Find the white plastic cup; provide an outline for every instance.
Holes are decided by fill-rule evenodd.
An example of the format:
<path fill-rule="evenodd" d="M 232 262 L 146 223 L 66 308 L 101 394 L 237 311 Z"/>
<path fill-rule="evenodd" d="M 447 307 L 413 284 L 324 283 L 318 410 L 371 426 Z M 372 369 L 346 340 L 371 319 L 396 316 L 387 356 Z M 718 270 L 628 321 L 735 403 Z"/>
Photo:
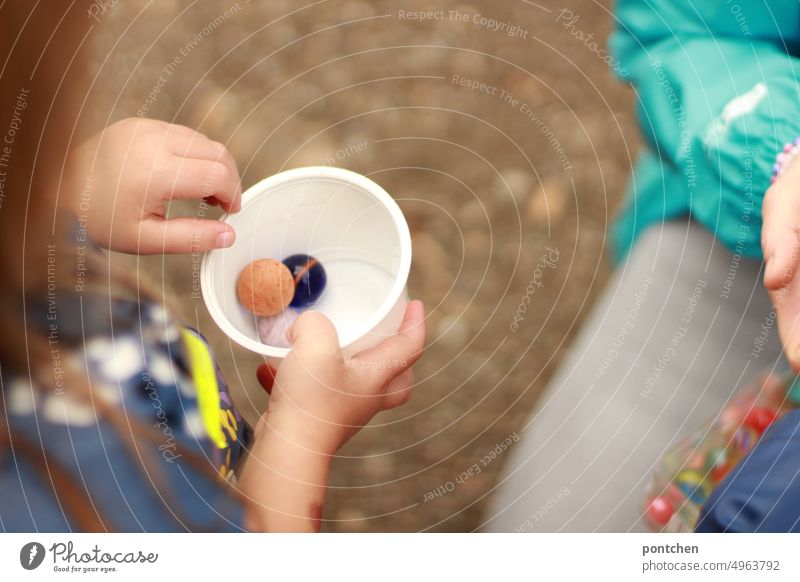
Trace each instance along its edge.
<path fill-rule="evenodd" d="M 372 180 L 351 171 L 328 167 L 306 167 L 279 173 L 256 184 L 242 195 L 242 210 L 238 213 L 225 215 L 222 220 L 232 226 L 236 233 L 236 242 L 229 248 L 210 251 L 205 255 L 201 268 L 201 288 L 206 305 L 214 321 L 229 338 L 246 349 L 266 356 L 276 363 L 288 354 L 290 349 L 266 345 L 259 340 L 256 324 L 256 316 L 242 307 L 237 299 L 236 284 L 239 273 L 252 261 L 265 258 L 280 260 L 297 253 L 312 255 L 321 262 L 327 272 L 327 285 L 319 301 L 312 308 L 327 316 L 336 327 L 343 354 L 352 355 L 369 348 L 397 332 L 404 316 L 407 300 L 406 285 L 410 269 L 412 252 L 409 228 L 400 208 L 387 192 Z"/>

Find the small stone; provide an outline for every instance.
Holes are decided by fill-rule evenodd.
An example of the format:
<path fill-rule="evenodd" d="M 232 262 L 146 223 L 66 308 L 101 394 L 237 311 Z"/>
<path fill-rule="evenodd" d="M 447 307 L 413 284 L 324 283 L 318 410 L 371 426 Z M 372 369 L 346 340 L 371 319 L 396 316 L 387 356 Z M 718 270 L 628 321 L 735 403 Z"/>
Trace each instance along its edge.
<path fill-rule="evenodd" d="M 518 203 L 524 200 L 531 188 L 534 175 L 530 169 L 516 168 L 507 168 L 500 173 L 496 178 L 496 184 L 497 194 L 501 200 L 509 202 L 514 201 Z"/>
<path fill-rule="evenodd" d="M 317 141 L 304 145 L 299 151 L 295 152 L 292 158 L 293 165 L 302 166 L 317 166 L 332 165 L 333 158 L 331 156 L 331 152 L 333 145 L 323 140 L 318 142 Z"/>
<path fill-rule="evenodd" d="M 334 519 L 336 523 L 334 525 L 341 531 L 357 532 L 364 530 L 364 525 L 367 518 L 367 515 L 360 510 L 349 508 L 341 508 L 336 514 Z"/>
<path fill-rule="evenodd" d="M 489 255 L 491 244 L 491 240 L 487 231 L 476 228 L 467 230 L 464 234 L 464 250 L 466 257 L 469 257 L 469 264 L 465 267 L 476 266 L 478 259 L 482 260 Z"/>
<path fill-rule="evenodd" d="M 291 273 L 287 266 L 278 261 L 270 259 L 262 259 L 250 263 L 240 274 L 237 281 L 237 296 L 242 306 L 256 315 L 264 317 L 276 315 L 285 310 L 292 300 L 295 292 L 295 284 Z"/>
<path fill-rule="evenodd" d="M 436 327 L 437 335 L 447 344 L 457 346 L 464 345 L 468 339 L 469 333 L 469 329 L 467 324 L 463 317 L 445 317 L 440 321 Z"/>
<path fill-rule="evenodd" d="M 534 194 L 529 199 L 527 205 L 527 215 L 528 219 L 535 223 L 545 225 L 557 222 L 563 217 L 567 202 L 568 193 L 561 180 L 553 178 L 548 178 L 541 183 Z"/>
<path fill-rule="evenodd" d="M 236 112 L 246 108 L 242 102 L 240 94 L 232 92 L 213 83 L 208 83 L 198 90 L 199 97 L 194 97 L 190 111 L 189 121 L 193 128 L 197 128 L 202 133 L 224 143 L 228 143 L 232 128 L 236 127 Z"/>
<path fill-rule="evenodd" d="M 479 78 L 486 74 L 487 64 L 487 58 L 480 54 L 474 51 L 457 51 L 451 58 L 452 66 L 452 70 L 460 72 L 464 77 L 473 78 Z"/>
<path fill-rule="evenodd" d="M 425 231 L 416 233 L 412 239 L 414 261 L 412 266 L 420 281 L 425 281 L 425 287 L 430 296 L 439 298 L 448 291 L 451 286 L 453 275 L 451 271 L 454 266 L 452 258 L 435 237 Z"/>
<path fill-rule="evenodd" d="M 462 205 L 458 211 L 458 217 L 459 227 L 464 228 L 486 225 L 490 224 L 489 211 L 477 198 L 473 198 Z"/>
<path fill-rule="evenodd" d="M 350 1 L 344 4 L 339 14 L 342 20 L 348 20 L 365 19 L 375 15 L 375 8 L 368 2 L 361 0 L 356 1 Z"/>

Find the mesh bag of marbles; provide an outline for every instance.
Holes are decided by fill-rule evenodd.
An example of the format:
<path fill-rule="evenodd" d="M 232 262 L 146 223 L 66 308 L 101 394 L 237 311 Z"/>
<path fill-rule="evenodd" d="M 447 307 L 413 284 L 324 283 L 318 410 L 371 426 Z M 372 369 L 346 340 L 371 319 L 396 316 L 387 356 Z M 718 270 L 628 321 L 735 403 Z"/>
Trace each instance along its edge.
<path fill-rule="evenodd" d="M 685 438 L 659 461 L 647 491 L 644 514 L 649 527 L 655 531 L 672 532 L 690 532 L 694 530 L 701 508 L 714 489 L 748 453 L 771 424 L 788 411 L 800 407 L 800 379 L 791 372 L 763 372 L 750 384 L 735 394 L 718 416 Z"/>

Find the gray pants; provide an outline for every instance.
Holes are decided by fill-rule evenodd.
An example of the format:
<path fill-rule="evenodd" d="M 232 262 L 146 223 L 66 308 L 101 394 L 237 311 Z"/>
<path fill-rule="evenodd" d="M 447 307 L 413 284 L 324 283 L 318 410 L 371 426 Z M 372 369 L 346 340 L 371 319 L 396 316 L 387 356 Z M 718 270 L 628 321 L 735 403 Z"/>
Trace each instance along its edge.
<path fill-rule="evenodd" d="M 627 261 L 621 264 L 587 321 L 509 456 L 484 521 L 486 531 L 588 532 L 646 531 L 641 516 L 645 488 L 659 459 L 680 438 L 719 412 L 733 392 L 780 358 L 781 348 L 769 298 L 761 284 L 761 263 L 733 256 L 701 226 L 688 221 L 675 221 L 646 231 Z"/>

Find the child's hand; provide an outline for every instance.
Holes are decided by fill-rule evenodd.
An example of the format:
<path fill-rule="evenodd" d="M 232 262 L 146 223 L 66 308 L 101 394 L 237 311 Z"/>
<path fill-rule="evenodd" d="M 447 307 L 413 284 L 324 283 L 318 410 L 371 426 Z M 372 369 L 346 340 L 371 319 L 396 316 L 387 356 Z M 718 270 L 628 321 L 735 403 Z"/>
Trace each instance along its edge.
<path fill-rule="evenodd" d="M 303 313 L 290 330 L 292 350 L 278 370 L 264 422 L 286 439 L 324 454 L 332 454 L 371 419 L 376 413 L 401 405 L 409 399 L 413 382 L 412 365 L 422 356 L 425 339 L 424 307 L 420 301 L 412 301 L 408 306 L 400 331 L 377 346 L 352 358 L 344 358 L 341 353 L 335 328 L 327 318 L 316 312 Z"/>
<path fill-rule="evenodd" d="M 115 123 L 74 150 L 70 156 L 70 174 L 67 200 L 62 200 L 86 225 L 88 232 L 99 245 L 115 250 L 143 254 L 195 252 L 230 246 L 236 238 L 232 228 L 218 221 L 192 218 L 174 218 L 167 220 L 165 204 L 174 199 L 203 199 L 230 212 L 237 212 L 241 205 L 241 183 L 236 163 L 225 147 L 186 127 L 153 120 L 133 118 Z"/>
<path fill-rule="evenodd" d="M 800 271 L 797 266 L 800 261 L 800 165 L 794 161 L 786 170 L 778 180 L 770 187 L 765 196 L 762 208 L 763 218 L 762 237 L 762 247 L 766 264 L 764 282 L 775 308 L 780 336 L 787 359 L 797 371 L 800 371 Z"/>
<path fill-rule="evenodd" d="M 238 486 L 246 502 L 246 521 L 248 529 L 262 531 L 319 531 L 331 455 L 378 412 L 402 404 L 408 400 L 413 383 L 411 366 L 422 355 L 425 339 L 424 309 L 420 301 L 409 303 L 400 333 L 351 359 L 344 359 L 339 349 L 336 332 L 330 321 L 318 313 L 307 312 L 300 316 L 291 329 L 292 351 L 281 365 L 273 382 L 268 410 L 258 424 L 248 459 L 240 472 Z M 260 381 L 269 383 L 269 375 L 259 371 Z"/>

